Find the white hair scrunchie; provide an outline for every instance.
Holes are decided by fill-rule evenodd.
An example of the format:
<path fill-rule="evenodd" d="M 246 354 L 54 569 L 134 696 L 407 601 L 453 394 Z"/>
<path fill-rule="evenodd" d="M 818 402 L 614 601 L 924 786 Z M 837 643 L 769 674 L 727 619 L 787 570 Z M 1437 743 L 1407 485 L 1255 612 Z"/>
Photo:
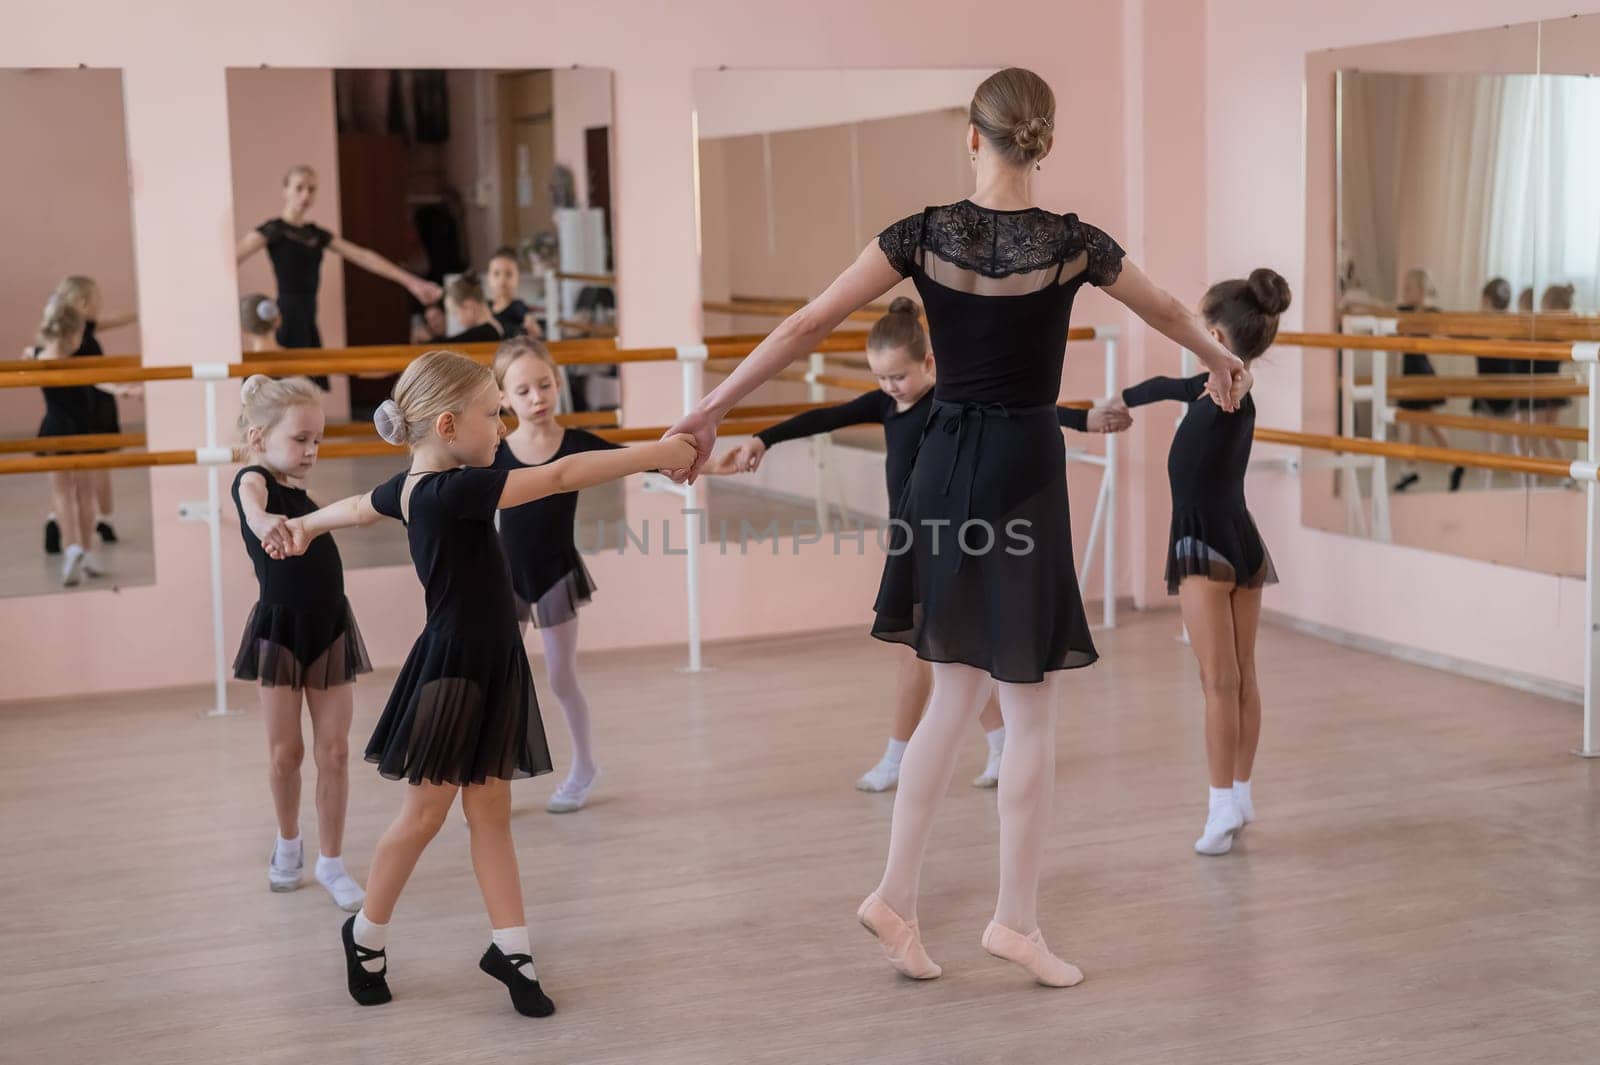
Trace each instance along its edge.
<path fill-rule="evenodd" d="M 408 426 L 402 410 L 393 399 L 386 399 L 377 408 L 373 417 L 374 424 L 380 437 L 390 444 L 399 445 L 407 442 L 408 434 Z"/>
<path fill-rule="evenodd" d="M 271 322 L 279 317 L 279 309 L 277 303 L 270 298 L 262 298 L 255 307 L 257 317 L 264 322 Z"/>

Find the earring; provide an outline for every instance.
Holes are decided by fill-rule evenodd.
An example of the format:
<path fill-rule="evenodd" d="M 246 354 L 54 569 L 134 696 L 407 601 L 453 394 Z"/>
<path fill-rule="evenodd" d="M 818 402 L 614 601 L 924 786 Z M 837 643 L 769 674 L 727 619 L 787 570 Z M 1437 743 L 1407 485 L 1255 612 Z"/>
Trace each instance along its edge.
<path fill-rule="evenodd" d="M 1035 167 L 1036 171 L 1042 171 L 1042 164 L 1037 162 Z"/>

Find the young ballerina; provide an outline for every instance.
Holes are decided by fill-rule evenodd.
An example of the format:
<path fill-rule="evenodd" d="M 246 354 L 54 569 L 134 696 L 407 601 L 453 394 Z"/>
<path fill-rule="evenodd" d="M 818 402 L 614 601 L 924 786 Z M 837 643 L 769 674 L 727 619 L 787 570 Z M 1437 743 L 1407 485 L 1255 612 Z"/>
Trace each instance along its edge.
<path fill-rule="evenodd" d="M 447 337 L 445 343 L 463 343 L 498 342 L 507 335 L 485 300 L 479 279 L 474 274 L 468 273 L 455 278 L 445 289 L 445 304 L 447 311 L 461 326 L 460 331 Z"/>
<path fill-rule="evenodd" d="M 276 337 L 282 348 L 322 348 L 317 316 L 321 266 L 324 252 L 329 250 L 357 266 L 402 286 L 423 305 L 438 301 L 441 291 L 438 285 L 414 275 L 375 252 L 344 239 L 308 220 L 317 189 L 317 173 L 306 164 L 292 166 L 283 177 L 283 211 L 243 236 L 236 246 L 236 261 L 241 263 L 264 248 L 270 257 L 278 289 L 277 302 L 283 316 Z M 319 387 L 328 388 L 326 377 L 313 377 Z"/>
<path fill-rule="evenodd" d="M 258 373 L 243 382 L 238 424 L 251 463 L 238 471 L 232 489 L 244 544 L 255 571 L 260 594 L 248 617 L 234 667 L 236 679 L 258 682 L 269 747 L 269 780 L 278 827 L 277 839 L 268 864 L 268 884 L 275 893 L 299 888 L 304 864 L 299 819 L 304 740 L 301 725 L 302 701 L 310 714 L 316 775 L 316 801 L 319 855 L 313 874 L 340 908 L 352 913 L 361 906 L 364 891 L 343 866 L 342 849 L 348 794 L 348 739 L 353 711 L 354 678 L 372 669 L 345 592 L 340 554 L 331 536 L 317 541 L 300 557 L 271 559 L 262 544 L 274 542 L 285 522 L 317 511 L 303 485 L 316 461 L 326 424 L 317 389 L 307 378 L 272 379 Z"/>
<path fill-rule="evenodd" d="M 372 490 L 285 523 L 267 545 L 272 554 L 299 555 L 321 534 L 390 518 L 403 522 L 427 604 L 427 622 L 400 672 L 365 755 L 387 779 L 408 781 L 400 812 L 377 845 L 370 868 L 365 906 L 342 927 L 348 991 L 359 1005 L 389 1002 L 385 948 L 388 926 L 405 883 L 460 792 L 470 827 L 473 866 L 489 916 L 493 940 L 479 962 L 481 970 L 505 984 L 519 1014 L 547 1017 L 555 1008 L 538 983 L 529 944 L 517 860 L 509 822 L 510 780 L 549 772 L 552 768 L 523 644 L 506 559 L 493 523 L 496 511 L 651 469 L 693 461 L 693 443 L 682 436 L 628 449 L 575 455 L 541 466 L 511 471 L 491 467 L 502 435 L 501 392 L 488 368 L 458 354 L 435 350 L 411 362 L 374 418 L 384 440 L 411 448 L 411 468 Z"/>
<path fill-rule="evenodd" d="M 1191 404 L 1172 441 L 1168 461 L 1172 514 L 1166 574 L 1169 593 L 1178 595 L 1183 618 L 1199 666 L 1206 705 L 1206 745 L 1211 788 L 1207 821 L 1193 849 L 1202 856 L 1227 854 L 1236 833 L 1255 818 L 1249 783 L 1260 734 L 1261 698 L 1255 671 L 1255 647 L 1263 587 L 1277 581 L 1271 559 L 1247 509 L 1244 488 L 1255 423 L 1254 401 L 1247 393 L 1233 413 L 1221 411 L 1205 391 L 1207 374 L 1184 379 L 1157 376 L 1126 389 L 1110 405 L 1121 410 L 1161 400 L 1178 400 Z M 1274 270 L 1257 268 L 1248 279 L 1225 280 L 1209 288 L 1198 309 L 1213 337 L 1248 365 L 1270 346 L 1292 297 L 1287 282 Z"/>
<path fill-rule="evenodd" d="M 767 450 L 776 444 L 860 424 L 882 424 L 886 435 L 885 477 L 893 519 L 914 462 L 917 442 L 931 410 L 935 380 L 935 363 L 916 302 L 902 296 L 892 301 L 887 314 L 875 322 L 866 339 L 867 360 L 880 389 L 833 407 L 805 412 L 760 432 L 730 452 L 731 468 L 748 472 L 757 470 Z M 926 706 L 932 683 L 932 664 L 908 652 L 901 659 L 890 738 L 881 759 L 855 782 L 858 790 L 881 793 L 897 786 L 904 751 Z M 1005 731 L 997 694 L 991 693 L 979 718 L 989 751 L 983 772 L 972 781 L 973 787 L 996 788 L 1003 754 Z M 1102 407 L 1091 411 L 1059 407 L 1060 425 L 1086 432 L 1115 432 L 1132 423 L 1125 413 Z"/>
<path fill-rule="evenodd" d="M 85 575 L 96 579 L 106 572 L 92 552 L 96 506 L 93 470 L 64 470 L 49 473 L 53 509 L 65 545 L 60 581 L 64 587 L 76 587 Z M 46 409 L 37 434 L 41 437 L 72 436 L 93 433 L 97 390 L 91 385 L 42 387 Z M 70 359 L 81 344 L 85 328 L 85 317 L 68 302 L 53 297 L 47 305 L 37 333 L 37 347 L 31 349 L 32 357 L 42 360 Z"/>
<path fill-rule="evenodd" d="M 275 335 L 283 320 L 276 302 L 263 293 L 249 293 L 239 300 L 239 315 L 243 350 L 252 353 L 281 350 Z"/>
<path fill-rule="evenodd" d="M 93 279 L 78 274 L 63 279 L 57 287 L 53 298 L 65 302 L 77 310 L 84 319 L 84 333 L 80 343 L 72 355 L 76 357 L 92 357 L 105 355 L 96 333 L 107 332 L 133 324 L 138 320 L 135 312 L 108 314 L 102 312 L 100 288 Z M 87 432 L 99 434 L 119 434 L 121 429 L 117 398 L 142 396 L 142 385 L 112 383 L 93 386 Z M 118 542 L 113 522 L 114 498 L 110 470 L 86 471 L 93 487 L 96 509 L 95 530 L 102 542 L 109 545 Z M 45 534 L 45 550 L 48 555 L 60 552 L 60 533 L 56 517 L 52 514 L 47 519 Z"/>
<path fill-rule="evenodd" d="M 575 542 L 575 524 L 579 493 L 565 492 L 541 498 L 501 512 L 499 524 L 520 616 L 540 631 L 550 684 L 560 702 L 574 747 L 569 774 L 547 800 L 546 811 L 558 814 L 583 809 L 600 772 L 594 757 L 589 709 L 577 676 L 578 612 L 597 590 Z M 502 389 L 503 405 L 516 415 L 518 426 L 499 443 L 493 466 L 506 470 L 537 468 L 580 453 L 622 448 L 586 430 L 562 427 L 556 420 L 560 377 L 546 346 L 526 334 L 504 341 L 493 362 L 494 377 Z M 719 467 L 709 473 L 733 472 Z"/>
<path fill-rule="evenodd" d="M 488 263 L 486 281 L 490 309 L 508 338 L 524 334 L 537 338 L 541 335 L 536 316 L 517 295 L 520 279 L 520 262 L 514 249 L 503 246 L 494 252 Z"/>

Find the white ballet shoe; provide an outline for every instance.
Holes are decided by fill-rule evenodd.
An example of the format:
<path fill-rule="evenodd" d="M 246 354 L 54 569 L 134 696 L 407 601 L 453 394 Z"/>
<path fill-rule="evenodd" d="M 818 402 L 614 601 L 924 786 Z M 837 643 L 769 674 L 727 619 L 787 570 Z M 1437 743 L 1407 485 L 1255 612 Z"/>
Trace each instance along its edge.
<path fill-rule="evenodd" d="M 575 812 L 586 807 L 590 791 L 598 780 L 600 774 L 598 768 L 588 781 L 580 785 L 568 776 L 545 803 L 547 812 L 555 814 Z"/>
<path fill-rule="evenodd" d="M 1236 834 L 1245 824 L 1236 803 L 1228 802 L 1210 813 L 1203 832 L 1194 844 L 1195 853 L 1207 856 L 1219 856 L 1230 852 Z"/>
<path fill-rule="evenodd" d="M 74 587 L 81 583 L 84 553 L 80 545 L 71 545 L 66 548 L 61 573 L 60 581 L 63 587 Z"/>
<path fill-rule="evenodd" d="M 277 851 L 275 847 L 269 858 L 268 878 L 270 891 L 277 893 L 290 892 L 298 889 L 301 885 L 304 861 L 303 856 L 299 863 L 292 866 L 279 865 L 277 859 Z"/>
<path fill-rule="evenodd" d="M 984 771 L 972 780 L 972 786 L 976 788 L 994 788 L 998 786 L 1003 751 L 997 750 L 990 750 Z"/>
<path fill-rule="evenodd" d="M 855 783 L 855 788 L 860 791 L 878 793 L 896 788 L 900 771 L 900 764 L 880 761 L 860 777 Z"/>

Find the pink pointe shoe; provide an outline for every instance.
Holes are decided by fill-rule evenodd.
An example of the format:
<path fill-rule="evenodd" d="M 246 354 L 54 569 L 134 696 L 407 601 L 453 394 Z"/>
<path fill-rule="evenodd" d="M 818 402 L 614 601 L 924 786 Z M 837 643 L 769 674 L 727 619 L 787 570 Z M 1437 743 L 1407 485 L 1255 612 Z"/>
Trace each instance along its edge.
<path fill-rule="evenodd" d="M 922 946 L 916 922 L 907 922 L 874 892 L 865 899 L 858 910 L 857 916 L 860 923 L 877 938 L 892 966 L 905 976 L 920 980 L 934 979 L 941 975 L 942 969 L 929 958 Z"/>
<path fill-rule="evenodd" d="M 1039 929 L 1026 936 L 991 920 L 982 937 L 982 946 L 988 953 L 1016 964 L 1025 970 L 1040 984 L 1052 987 L 1072 987 L 1084 979 L 1083 973 L 1076 967 L 1058 958 L 1049 950 Z"/>

